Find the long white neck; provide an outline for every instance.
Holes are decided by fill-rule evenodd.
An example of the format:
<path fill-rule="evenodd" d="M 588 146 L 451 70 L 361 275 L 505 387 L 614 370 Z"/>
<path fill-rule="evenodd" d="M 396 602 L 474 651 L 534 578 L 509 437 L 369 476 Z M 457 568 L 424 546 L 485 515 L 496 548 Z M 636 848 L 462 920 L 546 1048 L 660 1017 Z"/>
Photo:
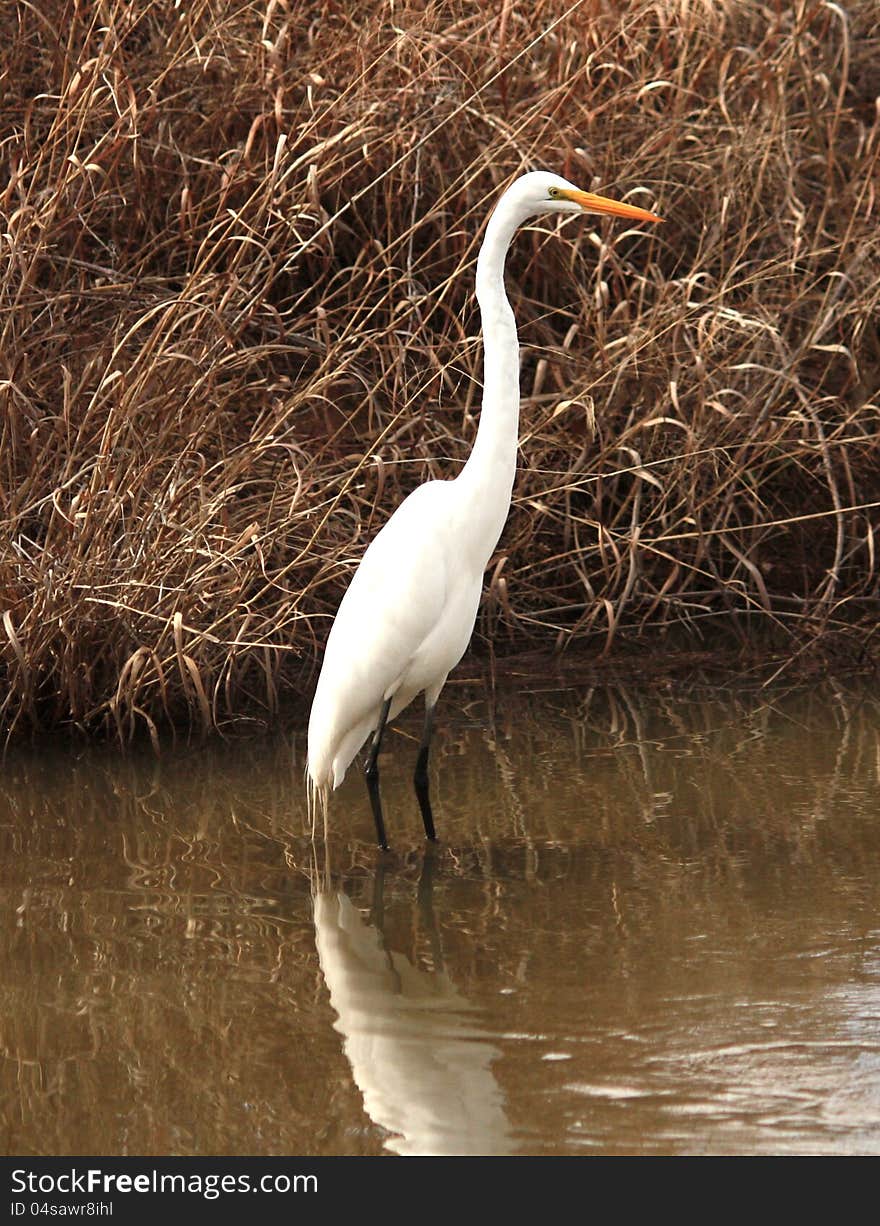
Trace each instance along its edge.
<path fill-rule="evenodd" d="M 457 481 L 464 495 L 473 506 L 470 543 L 475 553 L 484 554 L 484 566 L 494 549 L 507 517 L 515 474 L 518 442 L 520 393 L 519 382 L 519 350 L 515 319 L 504 288 L 504 262 L 511 240 L 521 217 L 501 199 L 489 222 L 477 262 L 476 291 L 481 314 L 484 354 L 483 399 L 477 435 L 472 452 Z"/>

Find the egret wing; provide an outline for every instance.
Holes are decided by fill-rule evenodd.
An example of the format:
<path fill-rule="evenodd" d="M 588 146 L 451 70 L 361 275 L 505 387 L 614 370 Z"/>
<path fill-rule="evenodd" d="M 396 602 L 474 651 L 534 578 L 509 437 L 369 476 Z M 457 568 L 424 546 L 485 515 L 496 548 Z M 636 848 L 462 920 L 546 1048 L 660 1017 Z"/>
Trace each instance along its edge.
<path fill-rule="evenodd" d="M 319 729 L 328 752 L 352 730 L 366 722 L 365 737 L 383 701 L 395 691 L 414 656 L 443 615 L 449 584 L 449 554 L 444 532 L 447 482 L 431 482 L 413 491 L 370 544 L 339 607 L 328 641 L 310 721 L 310 746 Z"/>

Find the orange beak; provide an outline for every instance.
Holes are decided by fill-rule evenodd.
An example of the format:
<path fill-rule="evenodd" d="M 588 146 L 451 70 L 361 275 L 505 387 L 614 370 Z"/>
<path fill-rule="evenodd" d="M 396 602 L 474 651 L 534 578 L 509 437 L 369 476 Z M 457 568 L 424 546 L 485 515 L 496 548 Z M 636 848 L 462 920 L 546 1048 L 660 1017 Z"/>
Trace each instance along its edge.
<path fill-rule="evenodd" d="M 581 206 L 586 212 L 605 214 L 636 221 L 655 222 L 663 222 L 662 218 L 644 209 L 597 195 L 590 192 L 573 189 L 563 189 L 559 191 L 560 196 Z"/>

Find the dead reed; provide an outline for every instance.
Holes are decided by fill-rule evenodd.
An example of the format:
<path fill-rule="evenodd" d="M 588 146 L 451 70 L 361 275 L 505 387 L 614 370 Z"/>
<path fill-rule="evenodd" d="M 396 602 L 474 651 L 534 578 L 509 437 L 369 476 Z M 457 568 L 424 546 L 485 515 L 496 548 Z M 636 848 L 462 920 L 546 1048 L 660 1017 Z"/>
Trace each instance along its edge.
<path fill-rule="evenodd" d="M 880 21 L 874 0 L 710 3 L 706 0 L 355 3 L 351 0 L 42 0 L 4 5 L 0 203 L 4 245 L 0 284 L 0 649 L 5 682 L 0 719 L 6 732 L 67 724 L 130 733 L 187 716 L 209 729 L 249 713 L 271 718 L 283 693 L 306 688 L 342 588 L 367 539 L 416 482 L 457 472 L 474 438 L 480 399 L 479 323 L 471 289 L 481 226 L 498 191 L 515 172 L 541 166 L 663 212 L 667 224 L 648 235 L 611 223 L 538 224 L 520 236 L 508 268 L 524 348 L 522 460 L 510 522 L 490 571 L 478 633 L 504 651 L 585 643 L 597 652 L 682 631 L 705 645 L 770 636 L 791 655 L 844 632 L 869 638 L 878 610 L 880 295 L 878 188 Z"/>

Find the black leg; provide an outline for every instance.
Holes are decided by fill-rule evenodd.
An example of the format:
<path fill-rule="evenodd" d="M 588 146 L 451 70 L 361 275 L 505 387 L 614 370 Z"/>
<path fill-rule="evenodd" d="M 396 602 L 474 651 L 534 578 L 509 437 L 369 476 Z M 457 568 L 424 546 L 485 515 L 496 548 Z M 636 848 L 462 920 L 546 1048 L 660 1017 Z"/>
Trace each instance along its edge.
<path fill-rule="evenodd" d="M 433 717 L 434 707 L 426 708 L 424 731 L 420 745 L 414 777 L 414 785 L 420 808 L 427 839 L 431 841 L 436 841 L 436 837 L 429 795 L 428 764 L 429 748 L 433 724 Z"/>
<path fill-rule="evenodd" d="M 379 786 L 378 754 L 381 746 L 381 742 L 391 703 L 390 697 L 383 704 L 365 768 L 365 776 L 376 828 L 378 844 L 382 850 L 389 850 L 385 833 Z"/>

